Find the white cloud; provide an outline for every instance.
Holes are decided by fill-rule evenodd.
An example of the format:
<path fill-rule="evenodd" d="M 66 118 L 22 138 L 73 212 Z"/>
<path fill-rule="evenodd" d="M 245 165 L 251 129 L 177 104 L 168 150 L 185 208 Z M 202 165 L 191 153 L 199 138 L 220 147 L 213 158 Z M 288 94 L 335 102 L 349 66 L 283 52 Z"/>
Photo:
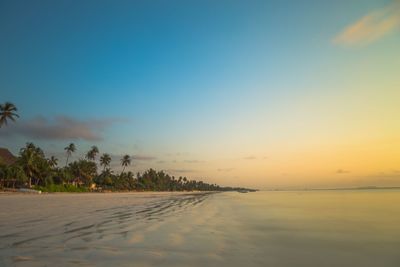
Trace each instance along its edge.
<path fill-rule="evenodd" d="M 372 11 L 354 23 L 348 26 L 338 35 L 334 38 L 333 42 L 337 44 L 348 46 L 365 45 L 376 41 L 400 28 L 400 1 L 396 1 L 381 9 Z"/>

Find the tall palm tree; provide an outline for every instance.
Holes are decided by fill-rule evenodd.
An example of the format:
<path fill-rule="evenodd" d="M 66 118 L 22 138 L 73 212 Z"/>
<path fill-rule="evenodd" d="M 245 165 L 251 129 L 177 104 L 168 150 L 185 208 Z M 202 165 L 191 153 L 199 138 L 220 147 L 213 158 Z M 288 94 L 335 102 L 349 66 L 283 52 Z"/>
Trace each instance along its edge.
<path fill-rule="evenodd" d="M 53 168 L 57 166 L 58 162 L 58 159 L 56 157 L 52 156 L 48 159 L 48 162 L 50 166 L 51 167 Z"/>
<path fill-rule="evenodd" d="M 29 188 L 31 187 L 32 183 L 32 179 L 34 175 L 37 170 L 37 155 L 34 149 L 31 148 L 27 146 L 26 148 L 21 149 L 20 153 L 20 157 L 19 160 L 22 167 L 23 165 L 23 169 L 29 179 L 28 182 Z"/>
<path fill-rule="evenodd" d="M 16 118 L 19 118 L 19 116 L 16 112 L 18 111 L 15 105 L 9 102 L 7 102 L 3 104 L 0 104 L 0 129 L 3 124 L 6 125 L 7 125 L 9 119 L 10 120 L 15 122 Z"/>
<path fill-rule="evenodd" d="M 121 164 L 123 167 L 122 173 L 120 174 L 124 173 L 125 168 L 129 165 L 131 164 L 131 157 L 128 155 L 124 155 L 121 160 Z"/>
<path fill-rule="evenodd" d="M 105 168 L 109 166 L 111 162 L 111 158 L 109 154 L 105 153 L 100 157 L 100 165 L 103 166 L 103 170 L 104 172 Z"/>
<path fill-rule="evenodd" d="M 72 154 L 72 153 L 76 151 L 76 147 L 75 147 L 74 143 L 71 143 L 66 147 L 64 149 L 66 152 L 67 154 L 66 165 L 67 167 L 68 163 L 69 158 Z"/>
<path fill-rule="evenodd" d="M 98 153 L 99 153 L 99 148 L 98 150 L 97 146 L 92 146 L 90 150 L 87 152 L 86 157 L 89 160 L 95 161 L 93 160 L 95 160 Z"/>

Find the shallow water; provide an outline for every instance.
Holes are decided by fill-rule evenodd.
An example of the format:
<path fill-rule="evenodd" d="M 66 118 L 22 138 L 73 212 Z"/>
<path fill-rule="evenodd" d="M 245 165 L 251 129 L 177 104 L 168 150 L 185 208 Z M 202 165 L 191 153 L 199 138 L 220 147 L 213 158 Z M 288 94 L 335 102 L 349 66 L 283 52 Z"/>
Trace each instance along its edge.
<path fill-rule="evenodd" d="M 235 193 L 187 194 L 183 195 L 169 194 L 71 194 L 47 195 L 18 195 L 0 196 L 0 266 L 233 266 L 400 266 L 400 191 L 373 191 L 258 192 L 245 194 Z"/>

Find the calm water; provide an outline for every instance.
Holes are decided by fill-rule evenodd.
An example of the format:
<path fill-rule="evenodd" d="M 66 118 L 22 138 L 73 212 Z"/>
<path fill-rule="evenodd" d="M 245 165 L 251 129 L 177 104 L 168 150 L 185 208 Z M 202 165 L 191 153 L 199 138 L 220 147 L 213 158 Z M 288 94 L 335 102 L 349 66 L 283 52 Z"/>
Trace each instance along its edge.
<path fill-rule="evenodd" d="M 400 266 L 400 191 L 317 191 L 313 192 L 261 192 L 244 194 L 234 193 L 171 195 L 121 194 L 86 194 L 27 196 L 0 196 L 0 266 L 247 266 Z"/>

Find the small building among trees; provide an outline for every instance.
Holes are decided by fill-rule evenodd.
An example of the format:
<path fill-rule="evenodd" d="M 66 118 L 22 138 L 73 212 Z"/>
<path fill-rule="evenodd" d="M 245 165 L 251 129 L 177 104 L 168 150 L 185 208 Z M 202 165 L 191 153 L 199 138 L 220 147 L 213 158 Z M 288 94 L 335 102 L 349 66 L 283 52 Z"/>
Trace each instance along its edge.
<path fill-rule="evenodd" d="M 0 164 L 9 165 L 11 165 L 16 162 L 17 159 L 8 149 L 4 148 L 0 148 Z"/>

